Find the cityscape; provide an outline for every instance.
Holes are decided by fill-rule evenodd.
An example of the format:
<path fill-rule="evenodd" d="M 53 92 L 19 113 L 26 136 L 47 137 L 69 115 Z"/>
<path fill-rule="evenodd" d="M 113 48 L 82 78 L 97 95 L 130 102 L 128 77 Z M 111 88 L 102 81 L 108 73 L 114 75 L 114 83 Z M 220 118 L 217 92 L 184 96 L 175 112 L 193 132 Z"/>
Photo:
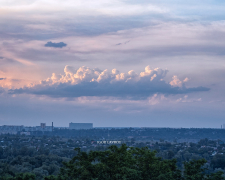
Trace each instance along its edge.
<path fill-rule="evenodd" d="M 41 131 L 42 132 L 52 132 L 55 128 L 55 130 L 59 129 L 78 130 L 85 130 L 94 128 L 101 129 L 127 129 L 131 128 L 136 129 L 150 128 L 157 129 L 163 129 L 163 127 L 93 127 L 93 123 L 74 123 L 70 122 L 68 127 L 53 127 L 53 121 L 51 126 L 46 126 L 46 123 L 40 123 L 40 126 L 33 126 L 15 125 L 4 125 L 0 126 L 0 134 L 18 134 L 18 133 L 26 135 L 31 135 L 31 132 Z M 225 124 L 224 124 L 220 126 L 222 127 L 220 128 L 208 128 L 211 129 L 225 129 Z M 164 127 L 165 128 L 176 129 L 180 129 L 183 127 L 179 128 Z M 193 128 L 189 128 L 187 129 L 191 129 Z"/>
<path fill-rule="evenodd" d="M 179 169 L 183 169 L 183 162 L 197 162 L 203 159 L 206 165 L 208 173 L 224 172 L 225 164 L 225 129 L 215 128 L 145 128 L 99 128 L 93 127 L 93 123 L 70 123 L 70 127 L 60 127 L 48 126 L 44 123 L 40 123 L 40 126 L 30 127 L 25 131 L 26 126 L 4 126 L 13 128 L 7 131 L 3 131 L 1 125 L 0 142 L 0 169 L 3 169 L 0 173 L 0 176 L 15 177 L 28 175 L 37 179 L 43 179 L 52 176 L 56 178 L 64 166 L 62 162 L 70 162 L 71 158 L 77 157 L 77 150 L 88 154 L 92 152 L 109 152 L 109 149 L 115 147 L 120 148 L 125 147 L 128 151 L 135 147 L 138 150 L 148 150 L 153 153 L 157 153 L 157 157 L 161 157 L 163 161 L 174 161 L 176 158 L 176 165 Z M 7 162 L 7 170 L 4 169 Z"/>
<path fill-rule="evenodd" d="M 0 0 L 0 180 L 225 180 L 225 0 L 186 1 L 170 0 L 60 0 Z"/>
<path fill-rule="evenodd" d="M 32 133 L 30 132 L 39 131 L 45 132 L 49 131 L 49 132 L 53 131 L 54 127 L 56 129 L 89 129 L 93 128 L 93 123 L 74 123 L 70 122 L 68 127 L 57 127 L 57 128 L 53 126 L 53 121 L 51 126 L 46 126 L 46 123 L 40 123 L 40 126 L 28 126 L 20 125 L 22 126 L 12 125 L 6 125 L 0 126 L 0 134 L 16 134 L 20 133 L 21 134 L 29 135 Z"/>

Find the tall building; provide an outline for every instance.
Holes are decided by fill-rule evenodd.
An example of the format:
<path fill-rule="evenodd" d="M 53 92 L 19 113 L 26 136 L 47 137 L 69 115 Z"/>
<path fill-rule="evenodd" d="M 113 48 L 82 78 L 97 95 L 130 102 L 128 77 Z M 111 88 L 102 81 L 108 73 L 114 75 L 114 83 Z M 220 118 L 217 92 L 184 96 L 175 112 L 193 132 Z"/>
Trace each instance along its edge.
<path fill-rule="evenodd" d="M 46 123 L 40 123 L 40 127 L 44 129 L 46 127 Z"/>
<path fill-rule="evenodd" d="M 71 123 L 73 122 L 69 123 L 69 129 L 89 129 L 93 128 L 93 123 Z"/>

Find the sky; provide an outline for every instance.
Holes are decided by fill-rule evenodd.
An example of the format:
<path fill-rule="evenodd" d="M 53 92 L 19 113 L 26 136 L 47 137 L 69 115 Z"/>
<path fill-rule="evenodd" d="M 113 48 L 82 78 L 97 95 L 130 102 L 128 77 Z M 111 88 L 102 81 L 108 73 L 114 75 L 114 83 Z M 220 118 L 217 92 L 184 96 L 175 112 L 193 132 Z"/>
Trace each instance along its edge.
<path fill-rule="evenodd" d="M 198 1 L 190 0 L 186 2 L 178 0 L 94 0 L 63 0 L 0 0 L 0 125 L 15 125 L 36 126 L 43 122 L 50 126 L 52 121 L 56 127 L 67 127 L 70 122 L 85 123 L 93 123 L 94 127 L 147 127 L 220 128 L 225 121 L 225 1 L 219 0 L 212 0 Z"/>

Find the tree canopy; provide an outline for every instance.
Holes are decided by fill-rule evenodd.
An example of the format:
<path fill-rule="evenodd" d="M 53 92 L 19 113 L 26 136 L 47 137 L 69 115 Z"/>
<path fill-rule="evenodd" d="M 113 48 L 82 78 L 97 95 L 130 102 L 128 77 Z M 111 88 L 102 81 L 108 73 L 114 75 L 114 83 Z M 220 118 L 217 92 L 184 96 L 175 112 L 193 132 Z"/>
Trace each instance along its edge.
<path fill-rule="evenodd" d="M 95 180 L 162 180 L 224 180 L 223 172 L 218 171 L 218 172 L 209 174 L 205 166 L 206 160 L 193 160 L 188 162 L 184 162 L 184 166 L 183 170 L 179 170 L 176 164 L 176 160 L 174 159 L 165 160 L 161 158 L 156 156 L 156 152 L 150 150 L 146 147 L 141 148 L 137 148 L 129 147 L 124 144 L 119 147 L 115 146 L 111 146 L 105 151 L 97 151 L 83 152 L 78 148 L 74 149 L 78 154 L 69 161 L 70 162 L 65 163 L 59 174 L 56 176 L 51 176 L 45 177 L 45 180 L 88 180 L 86 179 Z"/>

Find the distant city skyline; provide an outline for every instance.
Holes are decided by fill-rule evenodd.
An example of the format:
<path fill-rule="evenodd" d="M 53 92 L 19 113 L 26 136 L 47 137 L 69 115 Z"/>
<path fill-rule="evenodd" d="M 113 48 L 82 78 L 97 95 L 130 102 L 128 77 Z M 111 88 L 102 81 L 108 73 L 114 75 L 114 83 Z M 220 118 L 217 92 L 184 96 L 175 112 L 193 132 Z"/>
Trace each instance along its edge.
<path fill-rule="evenodd" d="M 31 0 L 15 1 L 1 0 L 0 7 L 0 125 L 20 125 L 35 126 L 42 122 L 50 125 L 52 121 L 58 127 L 74 122 L 93 123 L 95 127 L 175 127 L 218 128 L 225 123 L 225 50 L 225 16 L 224 12 L 225 2 L 221 0 L 207 1 L 193 1 L 183 2 L 175 0 L 164 0 L 160 1 L 144 0 L 119 1 L 105 0 L 88 1 L 57 0 L 51 1 Z"/>

